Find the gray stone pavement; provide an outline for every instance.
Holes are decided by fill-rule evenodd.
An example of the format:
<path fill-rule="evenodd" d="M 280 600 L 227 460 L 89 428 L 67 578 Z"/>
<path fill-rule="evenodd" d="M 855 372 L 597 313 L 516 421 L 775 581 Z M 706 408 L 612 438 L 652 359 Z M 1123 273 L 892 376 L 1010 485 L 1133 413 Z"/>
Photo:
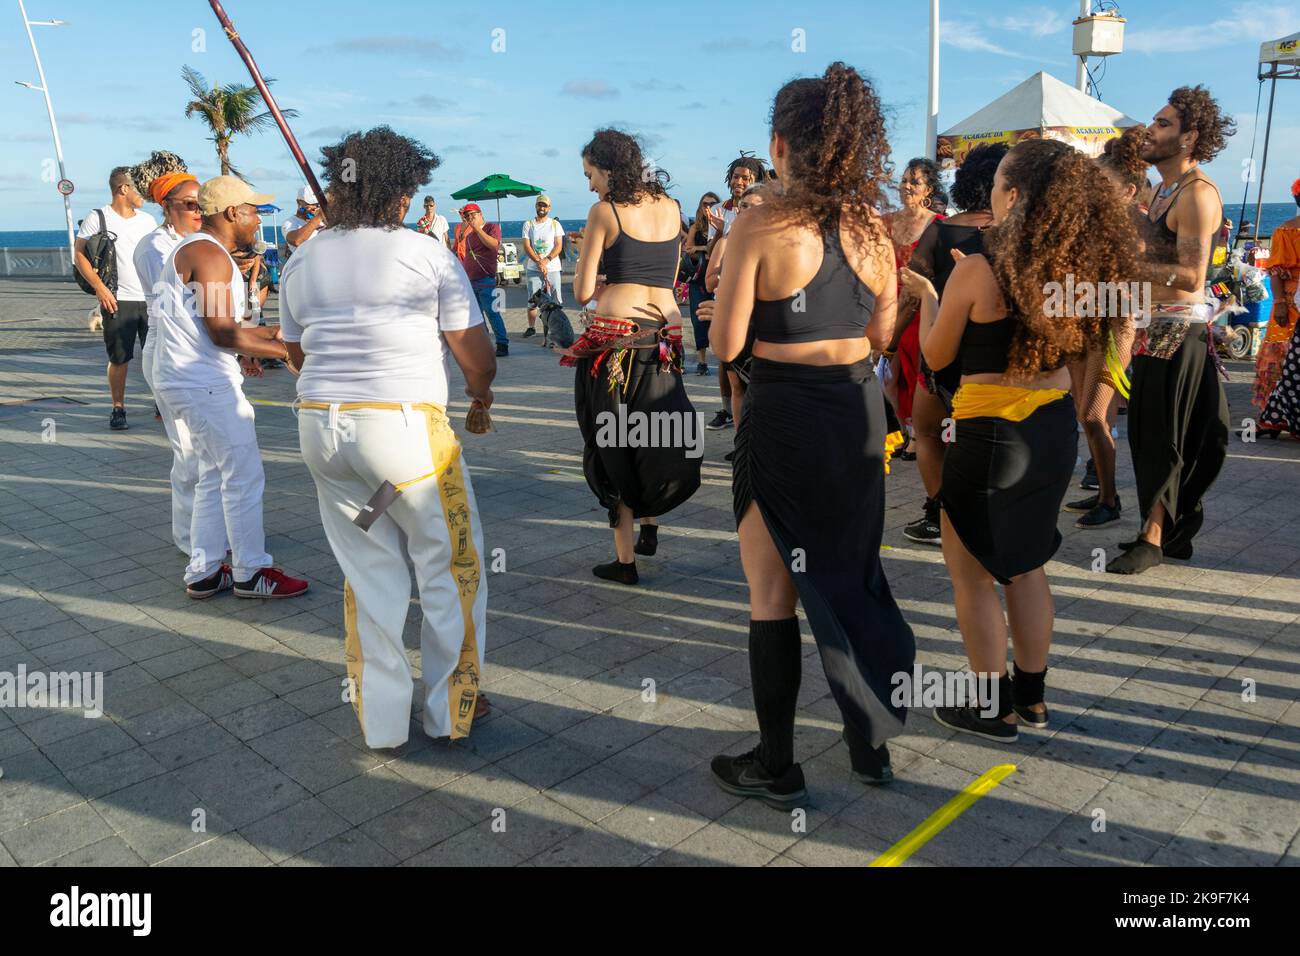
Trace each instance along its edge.
<path fill-rule="evenodd" d="M 724 795 L 708 778 L 708 758 L 755 742 L 747 657 L 746 596 L 730 512 L 729 432 L 708 433 L 702 490 L 666 520 L 658 557 L 640 560 L 642 587 L 630 590 L 591 579 L 588 569 L 610 555 L 610 533 L 582 477 L 568 372 L 522 331 L 521 295 L 511 291 L 512 356 L 500 362 L 494 434 L 463 437 L 489 548 L 504 548 L 507 571 L 490 575 L 485 687 L 496 709 L 456 746 L 429 741 L 414 722 L 410 743 L 396 751 L 367 751 L 349 705 L 342 702 L 341 578 L 320 526 L 312 482 L 299 457 L 287 371 L 249 383 L 268 479 L 265 509 L 270 551 L 289 571 L 312 579 L 310 595 L 283 603 L 189 602 L 179 585 L 184 559 L 170 543 L 166 440 L 137 373 L 129 381 L 130 432 L 110 433 L 102 348 L 84 324 L 90 299 L 55 280 L 0 282 L 0 671 L 102 671 L 106 716 L 16 707 L 0 710 L 0 865 L 368 865 L 373 864 L 866 865 L 987 769 L 1010 762 L 1017 771 L 919 850 L 908 865 L 1296 865 L 1300 812 L 1300 522 L 1300 447 L 1289 442 L 1233 443 L 1193 559 L 1128 580 L 1093 572 L 1094 552 L 1133 535 L 1136 515 L 1101 533 L 1078 532 L 1063 513 L 1065 544 L 1049 569 L 1058 604 L 1049 693 L 1054 725 L 1006 747 L 955 737 L 918 709 L 892 747 L 896 784 L 872 791 L 852 781 L 837 714 L 808 629 L 796 744 L 812 794 L 802 830 L 786 814 Z M 886 569 L 928 669 L 964 666 L 941 554 L 901 537 L 923 498 L 913 464 L 897 463 L 888 482 Z M 1248 414 L 1248 366 L 1235 366 L 1230 388 L 1237 422 Z M 718 408 L 716 377 L 686 379 L 699 410 Z M 1120 489 L 1133 508 L 1131 461 L 1121 442 Z M 418 669 L 415 604 L 406 641 Z M 644 681 L 654 680 L 655 702 L 643 701 Z"/>

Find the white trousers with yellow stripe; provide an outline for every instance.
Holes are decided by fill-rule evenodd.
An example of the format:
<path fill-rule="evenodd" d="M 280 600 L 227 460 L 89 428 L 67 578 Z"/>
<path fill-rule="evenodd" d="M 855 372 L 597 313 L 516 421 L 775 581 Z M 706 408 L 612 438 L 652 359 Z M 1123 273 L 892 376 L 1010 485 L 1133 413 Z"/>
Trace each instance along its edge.
<path fill-rule="evenodd" d="M 352 700 L 368 747 L 391 748 L 407 741 L 414 681 L 402 637 L 410 602 L 411 580 L 406 558 L 413 563 L 422 611 L 421 666 L 425 690 L 422 713 L 424 731 L 431 736 L 466 737 L 472 722 L 483 660 L 487 591 L 482 560 L 483 542 L 475 500 L 458 441 L 439 406 L 350 403 L 323 406 L 306 401 L 298 413 L 301 451 L 316 484 L 323 527 L 345 577 L 345 651 Z M 385 480 L 395 485 L 413 482 L 367 532 L 352 521 Z"/>

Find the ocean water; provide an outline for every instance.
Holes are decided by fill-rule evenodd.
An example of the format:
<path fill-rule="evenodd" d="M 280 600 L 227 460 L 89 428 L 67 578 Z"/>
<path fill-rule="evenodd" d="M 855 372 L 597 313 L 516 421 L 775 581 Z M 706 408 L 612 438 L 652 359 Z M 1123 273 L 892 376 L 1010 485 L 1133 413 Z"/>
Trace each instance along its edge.
<path fill-rule="evenodd" d="M 0 231 L 0 248 L 57 248 L 66 245 L 66 232 L 59 230 L 41 230 L 37 231 Z M 1292 203 L 1265 203 L 1262 208 L 1260 236 L 1269 236 L 1277 225 L 1297 215 L 1297 207 Z M 523 221 L 508 220 L 501 223 L 503 237 L 517 240 L 522 234 Z M 1239 199 L 1237 203 L 1229 202 L 1224 212 L 1234 223 L 1234 233 L 1242 218 Z M 574 220 L 560 220 L 566 231 L 573 231 L 582 227 L 584 222 Z M 1248 203 L 1244 219 L 1253 221 L 1255 209 L 1253 203 Z M 414 223 L 408 223 L 409 228 L 414 228 Z M 270 225 L 269 218 L 264 224 Z"/>
<path fill-rule="evenodd" d="M 38 230 L 36 231 L 0 231 L 0 248 L 57 248 L 66 246 L 66 232 L 62 230 Z M 503 238 L 518 240 L 522 235 L 523 221 L 506 220 L 501 222 Z M 566 231 L 574 231 L 584 226 L 584 221 L 559 220 Z M 264 228 L 273 225 L 271 217 L 266 217 L 263 222 Z M 408 227 L 414 229 L 415 223 L 407 223 Z"/>

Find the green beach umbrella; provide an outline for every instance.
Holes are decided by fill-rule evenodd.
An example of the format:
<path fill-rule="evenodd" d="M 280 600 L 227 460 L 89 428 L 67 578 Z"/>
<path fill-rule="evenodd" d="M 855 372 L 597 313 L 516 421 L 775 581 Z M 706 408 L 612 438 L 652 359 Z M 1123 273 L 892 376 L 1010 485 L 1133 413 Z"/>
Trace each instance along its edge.
<path fill-rule="evenodd" d="M 514 180 L 508 174 L 494 173 L 477 182 L 451 194 L 453 199 L 460 200 L 476 201 L 493 199 L 497 201 L 498 224 L 500 221 L 499 203 L 501 198 L 532 196 L 544 192 L 543 188 Z"/>

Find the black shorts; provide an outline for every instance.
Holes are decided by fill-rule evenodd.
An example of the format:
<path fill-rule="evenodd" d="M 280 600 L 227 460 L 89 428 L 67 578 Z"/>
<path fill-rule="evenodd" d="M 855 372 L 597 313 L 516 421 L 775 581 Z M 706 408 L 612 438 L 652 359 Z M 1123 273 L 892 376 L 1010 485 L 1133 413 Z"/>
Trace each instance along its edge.
<path fill-rule="evenodd" d="M 110 363 L 116 365 L 125 364 L 134 357 L 136 338 L 143 345 L 147 338 L 148 328 L 147 303 L 143 302 L 118 302 L 118 312 L 103 315 L 103 336 Z"/>

